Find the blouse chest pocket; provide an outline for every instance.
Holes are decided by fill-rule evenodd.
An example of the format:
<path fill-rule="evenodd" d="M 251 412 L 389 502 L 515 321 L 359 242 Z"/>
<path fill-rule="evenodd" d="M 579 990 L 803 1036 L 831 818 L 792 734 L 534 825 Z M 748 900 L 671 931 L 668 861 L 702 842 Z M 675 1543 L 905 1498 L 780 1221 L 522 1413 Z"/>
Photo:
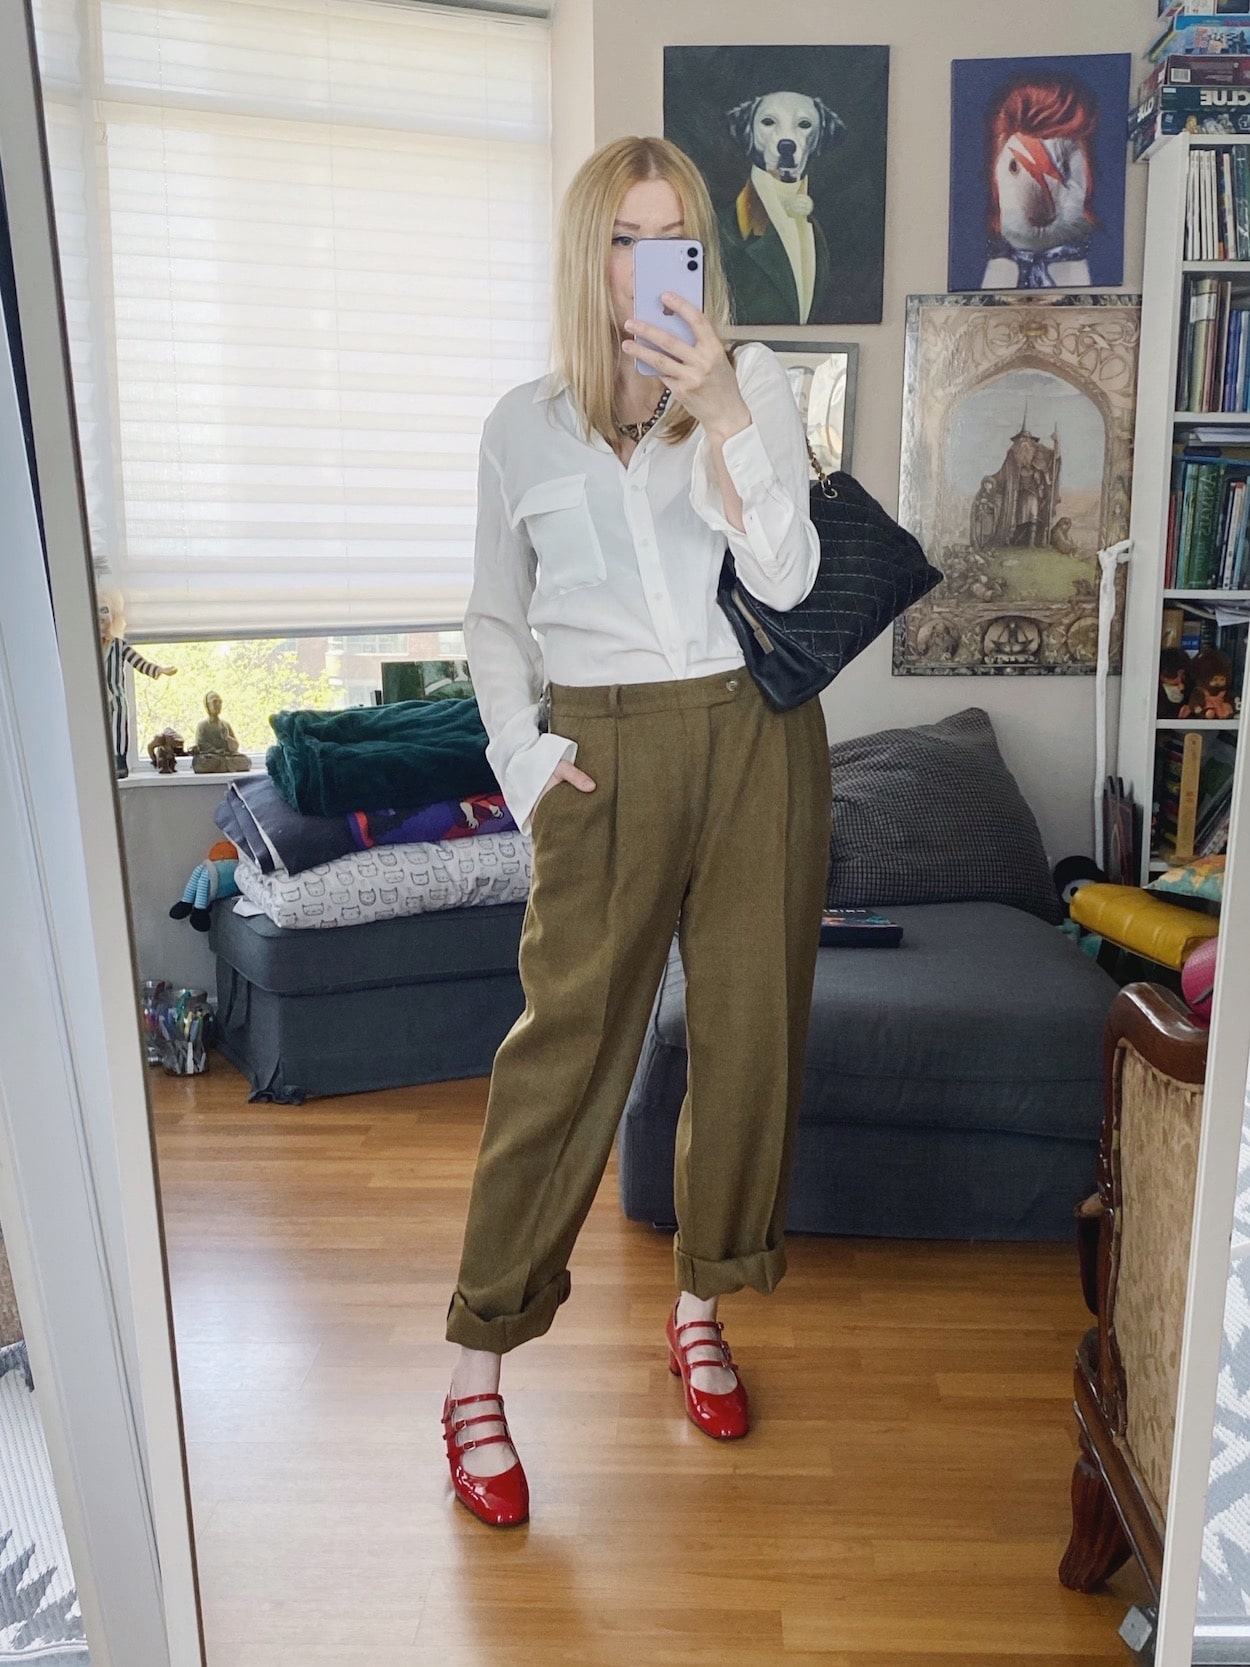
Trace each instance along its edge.
<path fill-rule="evenodd" d="M 585 474 L 553 478 L 530 487 L 522 496 L 510 520 L 514 529 L 522 520 L 539 561 L 539 587 L 550 593 L 563 593 L 605 581 L 606 573 L 604 558 L 587 499 Z"/>

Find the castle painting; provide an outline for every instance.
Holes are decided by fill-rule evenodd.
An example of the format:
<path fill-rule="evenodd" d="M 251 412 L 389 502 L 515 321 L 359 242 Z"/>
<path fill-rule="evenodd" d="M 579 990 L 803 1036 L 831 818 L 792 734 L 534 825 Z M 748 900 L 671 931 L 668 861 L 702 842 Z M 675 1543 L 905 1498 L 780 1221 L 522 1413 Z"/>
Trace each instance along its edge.
<path fill-rule="evenodd" d="M 1139 319 L 1136 297 L 1117 295 L 1025 297 L 986 294 L 909 297 L 900 519 L 920 539 L 945 581 L 895 623 L 894 671 L 912 675 L 1090 674 L 1097 668 L 1098 551 L 1128 534 L 1131 441 Z M 1118 660 L 1123 600 L 1123 568 L 1112 633 L 1113 664 Z"/>

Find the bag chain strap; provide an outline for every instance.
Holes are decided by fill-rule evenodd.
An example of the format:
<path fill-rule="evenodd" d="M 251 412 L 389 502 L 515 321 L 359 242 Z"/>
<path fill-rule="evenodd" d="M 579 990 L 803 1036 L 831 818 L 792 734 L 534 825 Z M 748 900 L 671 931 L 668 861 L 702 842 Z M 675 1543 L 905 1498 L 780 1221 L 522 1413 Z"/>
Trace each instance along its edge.
<path fill-rule="evenodd" d="M 805 436 L 805 441 L 810 462 L 820 484 L 821 493 L 827 498 L 836 500 L 839 496 L 838 488 L 832 484 L 833 480 L 833 473 L 825 474 L 813 448 L 809 437 Z"/>

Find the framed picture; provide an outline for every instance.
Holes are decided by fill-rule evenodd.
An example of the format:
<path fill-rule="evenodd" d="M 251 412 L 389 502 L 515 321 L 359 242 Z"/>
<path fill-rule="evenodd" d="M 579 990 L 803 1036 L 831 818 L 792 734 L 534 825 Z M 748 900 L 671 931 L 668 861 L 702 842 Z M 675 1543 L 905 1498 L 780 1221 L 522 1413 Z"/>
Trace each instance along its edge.
<path fill-rule="evenodd" d="M 789 377 L 809 441 L 823 472 L 850 470 L 856 397 L 859 347 L 854 343 L 770 339 L 765 343 L 776 355 Z"/>
<path fill-rule="evenodd" d="M 718 217 L 721 250 L 733 298 L 735 322 L 748 327 L 881 322 L 882 318 L 889 62 L 887 46 L 677 46 L 664 48 L 664 134 L 689 154 L 705 175 Z"/>
<path fill-rule="evenodd" d="M 1117 285 L 1123 280 L 1124 205 L 1126 172 L 1125 112 L 1129 109 L 1131 58 L 1126 54 L 955 60 L 951 67 L 951 169 L 948 286 L 951 290 L 1084 288 Z"/>
<path fill-rule="evenodd" d="M 970 295 L 921 295 L 908 297 L 899 521 L 916 534 L 945 581 L 895 622 L 893 670 L 904 675 L 1084 675 L 1096 672 L 1099 551 L 1128 535 L 1133 424 L 1140 321 L 1139 297 L 1120 294 L 1021 296 L 989 293 Z M 1118 668 L 1126 568 L 1119 565 L 1111 647 L 1113 668 Z"/>

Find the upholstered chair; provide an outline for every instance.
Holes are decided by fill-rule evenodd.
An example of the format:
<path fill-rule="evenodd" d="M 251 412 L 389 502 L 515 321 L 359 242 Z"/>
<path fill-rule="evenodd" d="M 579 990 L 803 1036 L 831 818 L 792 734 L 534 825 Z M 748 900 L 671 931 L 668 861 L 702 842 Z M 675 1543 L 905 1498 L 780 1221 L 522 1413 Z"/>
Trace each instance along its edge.
<path fill-rule="evenodd" d="M 1058 1573 L 1063 1585 L 1082 1592 L 1096 1588 L 1133 1554 L 1157 1597 L 1160 1587 L 1208 1033 L 1192 1021 L 1179 998 L 1157 985 L 1136 982 L 1119 991 L 1109 1010 L 1105 1041 L 1104 1111 L 1098 1192 L 1077 1211 L 1085 1301 L 1098 1321 L 1080 1343 L 1075 1364 L 1075 1409 L 1081 1448 L 1072 1481 L 1073 1532 Z"/>

